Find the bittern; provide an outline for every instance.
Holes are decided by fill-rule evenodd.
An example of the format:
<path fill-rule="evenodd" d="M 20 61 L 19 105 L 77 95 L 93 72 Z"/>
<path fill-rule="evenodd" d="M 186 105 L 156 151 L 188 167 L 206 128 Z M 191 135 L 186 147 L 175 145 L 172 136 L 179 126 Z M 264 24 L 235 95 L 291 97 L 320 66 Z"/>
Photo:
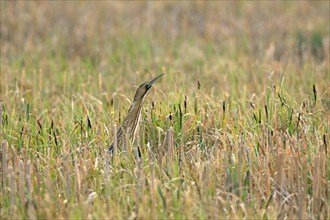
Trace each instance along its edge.
<path fill-rule="evenodd" d="M 127 142 L 127 139 L 133 142 L 136 134 L 137 127 L 139 124 L 141 113 L 145 98 L 149 92 L 155 82 L 159 79 L 164 75 L 164 73 L 151 80 L 140 85 L 137 90 L 135 94 L 134 98 L 126 116 L 122 122 L 119 128 L 116 136 L 117 136 L 116 145 L 119 150 L 120 150 L 124 147 Z M 116 143 L 112 143 L 108 149 L 110 154 L 114 154 L 114 144 Z"/>

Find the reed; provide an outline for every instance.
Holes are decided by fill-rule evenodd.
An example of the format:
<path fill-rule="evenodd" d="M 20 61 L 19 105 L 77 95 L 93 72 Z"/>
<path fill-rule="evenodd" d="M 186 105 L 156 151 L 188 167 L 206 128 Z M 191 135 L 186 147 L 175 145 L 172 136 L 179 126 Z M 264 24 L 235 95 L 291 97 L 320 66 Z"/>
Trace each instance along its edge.
<path fill-rule="evenodd" d="M 0 1 L 1 37 L 0 104 L 1 182 L 0 219 L 7 219 L 69 219 L 276 219 L 329 219 L 330 208 L 329 123 L 329 27 L 329 4 L 325 2 L 190 2 L 133 2 L 129 4 L 114 2 L 101 2 L 94 4 L 87 2 L 18 2 Z M 126 137 L 124 153 L 117 145 L 117 132 L 128 110 L 138 85 L 161 72 L 166 72 L 145 101 L 134 142 Z M 114 155 L 109 155 L 106 150 L 114 142 Z"/>

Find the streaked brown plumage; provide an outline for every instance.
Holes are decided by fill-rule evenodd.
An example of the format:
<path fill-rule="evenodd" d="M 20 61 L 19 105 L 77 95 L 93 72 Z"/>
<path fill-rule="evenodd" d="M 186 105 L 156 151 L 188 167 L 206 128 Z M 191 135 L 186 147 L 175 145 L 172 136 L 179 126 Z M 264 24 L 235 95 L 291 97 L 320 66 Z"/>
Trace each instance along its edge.
<path fill-rule="evenodd" d="M 130 141 L 134 141 L 136 130 L 139 123 L 141 112 L 145 98 L 149 92 L 153 85 L 163 74 L 162 74 L 148 82 L 141 84 L 137 90 L 130 108 L 128 111 L 127 115 L 124 119 L 119 128 L 117 134 L 117 147 L 120 151 L 125 145 L 127 140 L 127 137 Z M 109 153 L 113 154 L 114 152 L 114 143 L 112 143 L 108 150 L 109 150 Z"/>

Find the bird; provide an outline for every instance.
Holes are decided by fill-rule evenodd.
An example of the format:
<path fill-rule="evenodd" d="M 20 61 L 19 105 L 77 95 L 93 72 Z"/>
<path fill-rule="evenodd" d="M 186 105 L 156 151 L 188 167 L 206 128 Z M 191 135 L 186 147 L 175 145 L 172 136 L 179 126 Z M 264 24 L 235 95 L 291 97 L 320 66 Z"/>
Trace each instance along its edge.
<path fill-rule="evenodd" d="M 127 137 L 130 141 L 134 142 L 135 137 L 137 128 L 138 127 L 141 114 L 141 110 L 142 110 L 145 99 L 147 95 L 150 91 L 155 82 L 161 78 L 164 74 L 163 72 L 162 74 L 156 77 L 151 80 L 140 85 L 137 90 L 131 105 L 126 116 L 123 120 L 117 132 L 116 147 L 120 152 L 127 142 Z M 113 142 L 108 149 L 108 151 L 112 156 L 114 153 L 115 142 Z M 139 148 L 138 147 L 138 153 L 140 157 L 141 155 Z"/>

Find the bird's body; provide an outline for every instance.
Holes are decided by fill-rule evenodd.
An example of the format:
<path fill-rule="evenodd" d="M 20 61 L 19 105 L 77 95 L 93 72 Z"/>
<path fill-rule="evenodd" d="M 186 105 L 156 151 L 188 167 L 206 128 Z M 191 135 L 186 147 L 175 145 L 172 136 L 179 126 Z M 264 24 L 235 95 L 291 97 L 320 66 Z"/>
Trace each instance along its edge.
<path fill-rule="evenodd" d="M 148 82 L 144 83 L 140 85 L 135 94 L 134 99 L 130 108 L 128 111 L 127 115 L 124 119 L 119 128 L 117 134 L 117 138 L 116 145 L 120 152 L 127 142 L 127 140 L 134 141 L 135 136 L 136 132 L 139 122 L 144 101 L 146 96 L 150 90 L 155 81 L 159 79 L 163 74 L 162 74 Z M 114 153 L 114 149 L 115 143 L 114 143 L 109 147 L 109 151 L 112 155 Z"/>

